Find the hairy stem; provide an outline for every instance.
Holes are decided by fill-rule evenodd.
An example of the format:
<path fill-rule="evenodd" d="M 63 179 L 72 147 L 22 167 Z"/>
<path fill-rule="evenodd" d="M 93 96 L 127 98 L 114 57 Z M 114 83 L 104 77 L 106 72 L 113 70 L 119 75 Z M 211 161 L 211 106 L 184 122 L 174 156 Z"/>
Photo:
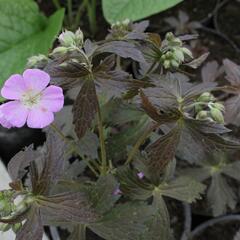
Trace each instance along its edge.
<path fill-rule="evenodd" d="M 133 159 L 133 158 L 137 152 L 139 148 L 146 140 L 152 132 L 159 124 L 155 124 L 149 127 L 147 127 L 147 128 L 143 134 L 137 141 L 131 150 L 129 154 L 126 162 L 125 163 L 125 164 L 129 164 Z"/>

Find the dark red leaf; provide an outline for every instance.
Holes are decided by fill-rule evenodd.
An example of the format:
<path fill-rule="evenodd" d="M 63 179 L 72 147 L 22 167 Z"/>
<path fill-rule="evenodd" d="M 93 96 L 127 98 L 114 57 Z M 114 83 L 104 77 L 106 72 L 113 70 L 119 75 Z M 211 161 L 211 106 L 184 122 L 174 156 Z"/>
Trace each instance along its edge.
<path fill-rule="evenodd" d="M 93 120 L 94 120 L 98 107 L 98 101 L 96 93 L 95 85 L 93 80 L 87 79 L 84 83 L 74 103 L 73 108 L 73 122 L 75 125 L 75 131 L 79 139 L 83 137 L 88 129 L 90 128 Z"/>

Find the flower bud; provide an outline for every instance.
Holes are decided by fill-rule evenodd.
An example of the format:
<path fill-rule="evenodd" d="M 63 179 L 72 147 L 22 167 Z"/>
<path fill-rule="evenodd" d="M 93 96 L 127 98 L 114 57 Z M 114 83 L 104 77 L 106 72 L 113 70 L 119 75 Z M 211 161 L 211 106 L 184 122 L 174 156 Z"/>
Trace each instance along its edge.
<path fill-rule="evenodd" d="M 179 62 L 177 62 L 177 61 L 173 59 L 172 61 L 171 59 L 171 66 L 174 68 L 178 68 L 179 66 Z"/>
<path fill-rule="evenodd" d="M 165 37 L 167 41 L 171 42 L 172 41 L 176 38 L 175 37 L 173 33 L 172 32 L 168 32 Z"/>
<path fill-rule="evenodd" d="M 175 48 L 173 52 L 174 58 L 178 60 L 179 62 L 183 62 L 184 60 L 184 55 L 181 49 L 182 48 Z"/>
<path fill-rule="evenodd" d="M 84 41 L 84 37 L 83 33 L 80 28 L 75 32 L 75 44 L 76 46 L 81 48 L 83 45 Z"/>
<path fill-rule="evenodd" d="M 206 111 L 203 110 L 199 112 L 196 117 L 197 120 L 205 120 L 209 117 L 209 113 L 210 112 Z"/>
<path fill-rule="evenodd" d="M 222 113 L 219 109 L 215 108 L 211 108 L 210 110 L 210 114 L 213 120 L 218 123 L 223 124 L 224 122 L 224 118 Z"/>
<path fill-rule="evenodd" d="M 202 93 L 198 99 L 199 102 L 207 102 L 214 101 L 215 100 L 214 96 L 210 93 L 208 92 L 204 92 L 203 95 Z"/>
<path fill-rule="evenodd" d="M 38 54 L 40 55 L 33 56 L 29 58 L 28 57 L 28 61 L 26 67 L 27 68 L 41 68 L 45 66 L 48 62 L 48 58 L 44 55 L 42 54 Z"/>
<path fill-rule="evenodd" d="M 70 47 L 74 45 L 75 43 L 75 34 L 73 32 L 69 31 L 65 30 L 67 31 L 62 32 L 59 36 L 58 38 L 61 45 L 61 46 L 66 47 Z"/>
<path fill-rule="evenodd" d="M 57 57 L 58 56 L 62 56 L 66 54 L 68 52 L 68 48 L 64 47 L 60 47 L 62 46 L 55 48 L 50 55 L 53 56 Z"/>
<path fill-rule="evenodd" d="M 164 68 L 169 69 L 170 67 L 170 63 L 172 63 L 168 60 L 165 60 L 163 64 L 164 66 Z"/>
<path fill-rule="evenodd" d="M 213 107 L 223 112 L 225 109 L 224 105 L 222 103 L 216 102 L 217 103 L 213 103 L 212 106 Z"/>

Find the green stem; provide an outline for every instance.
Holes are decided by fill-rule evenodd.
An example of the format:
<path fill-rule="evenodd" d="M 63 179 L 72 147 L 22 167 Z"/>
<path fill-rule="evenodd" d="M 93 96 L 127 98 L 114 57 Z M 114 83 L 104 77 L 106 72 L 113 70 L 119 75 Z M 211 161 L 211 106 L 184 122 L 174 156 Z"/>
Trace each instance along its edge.
<path fill-rule="evenodd" d="M 133 159 L 133 158 L 137 152 L 139 148 L 146 140 L 152 132 L 158 125 L 159 127 L 159 124 L 154 124 L 153 126 L 147 127 L 147 128 L 143 134 L 137 141 L 131 150 L 125 163 L 125 165 L 129 164 Z"/>
<path fill-rule="evenodd" d="M 72 26 L 71 26 L 73 22 L 73 18 L 72 5 L 72 0 L 67 0 L 67 4 L 68 14 L 69 27 L 72 28 Z"/>
<path fill-rule="evenodd" d="M 104 135 L 104 130 L 102 120 L 101 111 L 100 106 L 98 106 L 98 110 L 97 117 L 98 124 L 99 138 L 100 142 L 101 156 L 101 174 L 104 175 L 107 173 L 107 160 L 105 144 Z"/>
<path fill-rule="evenodd" d="M 53 130 L 68 144 L 71 146 L 72 146 L 72 147 L 76 153 L 80 156 L 80 154 L 75 144 L 74 144 L 69 140 L 68 140 L 59 128 L 53 123 L 50 125 Z M 99 175 L 95 169 L 93 167 L 90 162 L 83 158 L 83 162 L 84 160 L 85 162 L 89 168 L 95 175 L 95 176 L 99 176 Z"/>
<path fill-rule="evenodd" d="M 52 0 L 53 3 L 56 9 L 60 9 L 61 7 L 59 0 Z"/>
<path fill-rule="evenodd" d="M 75 19 L 74 29 L 75 27 L 75 29 L 79 26 L 80 18 L 81 20 L 81 15 L 85 8 L 87 8 L 88 4 L 88 0 L 83 0 L 81 4 L 79 5 Z"/>
<path fill-rule="evenodd" d="M 96 4 L 96 0 L 92 0 L 89 4 L 89 1 L 87 6 L 88 12 L 88 17 L 91 31 L 93 35 L 95 35 L 97 27 L 96 20 L 96 9 L 97 5 Z"/>

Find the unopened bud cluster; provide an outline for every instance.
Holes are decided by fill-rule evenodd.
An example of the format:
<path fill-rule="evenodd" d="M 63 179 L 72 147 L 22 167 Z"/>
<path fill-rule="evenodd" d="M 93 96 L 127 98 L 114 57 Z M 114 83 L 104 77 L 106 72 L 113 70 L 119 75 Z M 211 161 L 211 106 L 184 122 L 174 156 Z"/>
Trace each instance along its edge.
<path fill-rule="evenodd" d="M 0 194 L 0 217 L 5 217 L 10 215 L 15 210 L 15 206 L 12 200 L 11 200 L 13 195 L 12 191 L 8 190 L 4 190 L 6 191 L 1 191 Z"/>
<path fill-rule="evenodd" d="M 197 100 L 195 106 L 196 115 L 196 119 L 201 120 L 206 120 L 213 121 L 217 123 L 222 124 L 224 123 L 224 118 L 223 114 L 225 109 L 223 104 L 219 102 L 216 102 L 216 98 L 210 93 L 208 92 L 204 92 L 206 93 L 201 94 L 199 98 Z"/>
<path fill-rule="evenodd" d="M 187 58 L 193 58 L 191 51 L 188 48 L 184 47 L 183 46 L 183 42 L 178 38 L 173 35 L 174 34 L 170 32 L 168 33 L 167 33 L 161 49 L 162 53 L 160 60 L 165 69 L 172 69 L 170 68 L 177 69 L 186 59 Z"/>
<path fill-rule="evenodd" d="M 110 29 L 111 34 L 111 38 L 118 39 L 122 39 L 130 30 L 131 32 L 131 28 L 130 25 L 131 21 L 128 19 L 123 20 L 125 21 L 118 21 L 115 23 L 111 25 L 111 31 Z"/>
<path fill-rule="evenodd" d="M 63 32 L 59 35 L 58 39 L 60 43 L 60 46 L 54 49 L 52 53 L 52 55 L 56 56 L 57 55 L 63 55 L 70 51 L 71 51 L 77 48 L 82 48 L 84 41 L 84 37 L 82 32 L 79 28 L 75 33 L 67 30 Z"/>

